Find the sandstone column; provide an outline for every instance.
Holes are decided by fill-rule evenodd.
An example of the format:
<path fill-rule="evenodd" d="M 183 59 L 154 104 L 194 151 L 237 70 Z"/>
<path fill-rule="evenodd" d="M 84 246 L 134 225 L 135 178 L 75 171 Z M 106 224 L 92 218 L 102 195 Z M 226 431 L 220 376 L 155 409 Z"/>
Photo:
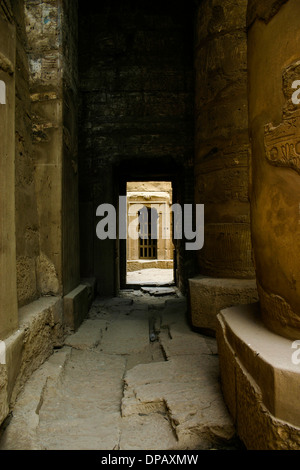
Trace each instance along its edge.
<path fill-rule="evenodd" d="M 190 280 L 192 322 L 195 327 L 214 329 L 217 314 L 222 307 L 256 300 L 256 290 L 252 260 L 248 190 L 248 160 L 249 152 L 247 90 L 247 49 L 246 18 L 247 0 L 237 2 L 232 0 L 220 1 L 204 0 L 199 6 L 196 27 L 195 67 L 196 71 L 196 139 L 195 162 L 195 203 L 205 204 L 205 241 L 203 249 L 197 253 L 199 271 L 202 276 Z"/>
<path fill-rule="evenodd" d="M 262 317 L 268 327 L 279 334 L 296 339 L 300 339 L 300 266 L 299 262 L 300 244 L 300 91 L 300 56 L 300 34 L 299 27 L 300 3 L 296 0 L 281 2 L 268 1 L 263 7 L 255 1 L 249 1 L 249 22 L 251 26 L 249 33 L 249 110 L 251 137 L 253 146 L 251 204 L 253 245 Z M 276 11 L 274 7 L 276 2 L 278 13 L 269 21 Z M 267 26 L 262 22 L 260 18 L 266 20 Z"/>
<path fill-rule="evenodd" d="M 260 304 L 226 308 L 218 316 L 217 334 L 222 388 L 225 400 L 237 427 L 239 435 L 248 449 L 277 450 L 295 450 L 300 448 L 299 363 L 298 341 L 300 337 L 300 270 L 299 263 L 300 241 L 299 207 L 300 195 L 300 91 L 300 34 L 299 27 L 300 5 L 298 0 L 264 1 L 250 0 L 248 7 L 248 66 L 249 88 L 249 127 L 252 146 L 250 199 L 251 205 L 251 227 L 255 265 Z"/>
<path fill-rule="evenodd" d="M 11 13 L 7 2 L 2 2 L 0 8 L 0 189 L 1 193 L 0 204 L 1 225 L 0 236 L 0 270 L 1 274 L 0 293 L 0 339 L 7 337 L 18 325 L 17 297 L 16 276 L 16 253 L 15 230 L 15 49 L 16 45 L 15 34 L 15 27 L 11 18 Z"/>

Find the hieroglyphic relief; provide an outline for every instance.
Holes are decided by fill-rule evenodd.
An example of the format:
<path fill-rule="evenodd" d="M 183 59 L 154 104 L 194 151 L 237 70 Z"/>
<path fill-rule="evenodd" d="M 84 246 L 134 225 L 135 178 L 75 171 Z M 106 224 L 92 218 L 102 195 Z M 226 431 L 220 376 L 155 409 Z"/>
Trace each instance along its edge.
<path fill-rule="evenodd" d="M 287 68 L 283 74 L 283 90 L 286 102 L 283 112 L 283 122 L 276 127 L 269 123 L 265 127 L 265 135 L 264 139 L 266 155 L 268 162 L 273 165 L 291 168 L 300 173 L 300 105 L 295 97 L 298 92 L 295 84 L 298 80 L 300 76 L 300 60 Z"/>
<path fill-rule="evenodd" d="M 285 120 L 285 122 L 274 128 L 270 123 L 265 128 L 265 141 L 266 157 L 271 164 L 278 166 L 290 167 L 300 173 L 300 111 L 297 116 L 291 119 Z"/>

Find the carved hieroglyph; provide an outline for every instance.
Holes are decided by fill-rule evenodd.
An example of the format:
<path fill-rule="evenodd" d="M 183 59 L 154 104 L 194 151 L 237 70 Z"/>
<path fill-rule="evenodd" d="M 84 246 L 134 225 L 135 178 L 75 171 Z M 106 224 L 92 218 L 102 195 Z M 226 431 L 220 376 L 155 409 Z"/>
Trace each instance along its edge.
<path fill-rule="evenodd" d="M 283 122 L 276 127 L 269 123 L 265 127 L 265 137 L 264 141 L 265 145 L 266 157 L 270 164 L 277 166 L 286 167 L 290 168 L 296 171 L 300 174 L 300 104 L 296 104 L 293 99 L 295 95 L 294 83 L 300 79 L 300 60 L 285 69 L 283 76 L 283 91 L 286 99 L 286 103 L 283 114 Z"/>

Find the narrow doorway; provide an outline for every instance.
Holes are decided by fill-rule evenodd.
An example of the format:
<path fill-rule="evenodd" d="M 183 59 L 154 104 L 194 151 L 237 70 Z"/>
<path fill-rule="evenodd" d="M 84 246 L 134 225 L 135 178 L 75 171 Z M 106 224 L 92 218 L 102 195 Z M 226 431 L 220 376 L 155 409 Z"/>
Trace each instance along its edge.
<path fill-rule="evenodd" d="M 172 184 L 170 181 L 132 181 L 127 183 L 126 191 L 127 201 L 127 213 L 128 235 L 126 247 L 126 285 L 131 286 L 152 285 L 159 286 L 174 285 L 174 249 L 172 231 L 172 213 L 171 209 L 173 197 Z"/>

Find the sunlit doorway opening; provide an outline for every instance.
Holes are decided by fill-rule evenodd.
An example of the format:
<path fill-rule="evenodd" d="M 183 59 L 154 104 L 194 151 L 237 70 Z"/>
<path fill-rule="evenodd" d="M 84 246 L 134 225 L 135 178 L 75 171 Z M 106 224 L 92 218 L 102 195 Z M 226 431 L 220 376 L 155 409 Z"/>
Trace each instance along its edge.
<path fill-rule="evenodd" d="M 173 193 L 172 188 L 172 183 L 165 181 L 150 181 L 145 182 L 137 181 L 135 182 L 128 182 L 126 191 L 127 199 L 127 214 L 128 234 L 126 250 L 126 284 L 130 286 L 137 285 L 146 285 L 165 286 L 174 284 L 174 249 L 172 233 L 172 212 L 171 210 Z"/>

